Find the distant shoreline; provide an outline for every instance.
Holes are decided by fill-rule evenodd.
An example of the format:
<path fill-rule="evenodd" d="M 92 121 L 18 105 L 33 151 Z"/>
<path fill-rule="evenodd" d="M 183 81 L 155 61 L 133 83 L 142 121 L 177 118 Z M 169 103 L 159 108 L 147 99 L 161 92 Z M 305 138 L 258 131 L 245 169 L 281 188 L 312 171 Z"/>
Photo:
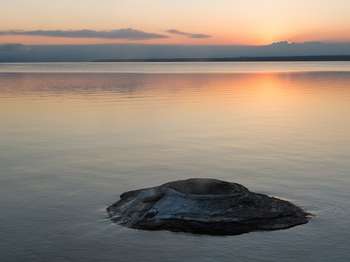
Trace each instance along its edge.
<path fill-rule="evenodd" d="M 325 56 L 322 55 L 318 56 L 282 56 L 260 57 L 237 57 L 215 58 L 166 58 L 134 59 L 101 59 L 90 61 L 91 62 L 323 62 L 342 61 L 347 62 L 345 61 L 350 61 L 350 55 L 332 56 Z"/>
<path fill-rule="evenodd" d="M 318 55 L 316 56 L 286 56 L 242 57 L 203 58 L 160 58 L 138 59 L 80 59 L 39 59 L 35 60 L 25 59 L 21 60 L 21 59 L 12 60 L 8 61 L 0 59 L 0 64 L 13 63 L 78 63 L 82 62 L 95 63 L 101 62 L 105 63 L 112 62 L 117 62 L 121 63 L 130 62 L 157 62 L 161 63 L 182 62 L 248 62 L 350 62 L 350 55 Z"/>

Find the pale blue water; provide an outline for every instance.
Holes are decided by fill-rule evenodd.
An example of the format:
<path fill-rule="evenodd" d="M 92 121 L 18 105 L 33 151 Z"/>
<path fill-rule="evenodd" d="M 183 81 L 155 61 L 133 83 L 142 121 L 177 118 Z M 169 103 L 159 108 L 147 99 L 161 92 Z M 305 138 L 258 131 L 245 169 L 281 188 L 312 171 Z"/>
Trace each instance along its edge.
<path fill-rule="evenodd" d="M 350 68 L 349 63 L 232 63 L 216 65 L 211 63 L 147 64 L 95 64 L 86 71 L 86 64 L 0 64 L 0 221 L 0 261 L 160 261 L 348 261 L 350 257 L 349 243 L 350 239 Z M 111 223 L 106 218 L 105 207 L 117 200 L 121 192 L 189 177 L 210 177 L 241 183 L 252 190 L 291 200 L 316 215 L 309 224 L 282 231 L 253 233 L 229 237 L 196 236 L 188 234 L 165 232 L 149 232 L 127 229 Z"/>
<path fill-rule="evenodd" d="M 79 63 L 75 62 L 67 63 L 0 63 L 0 73 L 14 72 L 37 73 L 239 73 L 248 72 L 252 73 L 275 72 L 345 72 L 350 72 L 350 62 L 337 62 L 253 62 L 212 62 L 208 63 L 200 62 L 128 62 L 121 63 L 99 62 L 83 62 Z"/>

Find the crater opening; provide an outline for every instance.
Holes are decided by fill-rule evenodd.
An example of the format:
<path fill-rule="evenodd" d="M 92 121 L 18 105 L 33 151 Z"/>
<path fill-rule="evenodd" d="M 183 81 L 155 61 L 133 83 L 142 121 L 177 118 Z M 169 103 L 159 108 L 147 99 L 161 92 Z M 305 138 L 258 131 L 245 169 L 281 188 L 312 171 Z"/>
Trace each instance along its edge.
<path fill-rule="evenodd" d="M 238 194 L 248 192 L 248 189 L 238 184 L 230 183 L 213 179 L 190 179 L 186 180 L 171 182 L 164 185 L 166 187 L 168 187 L 177 191 L 184 194 L 201 195 L 223 195 Z"/>

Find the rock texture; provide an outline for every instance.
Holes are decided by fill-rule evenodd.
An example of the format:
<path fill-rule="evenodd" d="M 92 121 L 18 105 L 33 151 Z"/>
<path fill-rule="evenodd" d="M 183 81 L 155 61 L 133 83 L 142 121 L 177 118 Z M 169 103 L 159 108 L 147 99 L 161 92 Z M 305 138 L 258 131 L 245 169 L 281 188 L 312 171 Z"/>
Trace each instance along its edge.
<path fill-rule="evenodd" d="M 251 192 L 242 185 L 211 179 L 191 179 L 167 183 L 156 187 L 126 192 L 120 196 L 120 200 L 106 209 L 112 221 L 124 226 L 131 228 L 149 230 L 165 230 L 217 235 L 233 235 L 262 230 L 275 230 L 284 229 L 307 223 L 309 219 L 308 214 L 290 202 L 265 195 Z"/>

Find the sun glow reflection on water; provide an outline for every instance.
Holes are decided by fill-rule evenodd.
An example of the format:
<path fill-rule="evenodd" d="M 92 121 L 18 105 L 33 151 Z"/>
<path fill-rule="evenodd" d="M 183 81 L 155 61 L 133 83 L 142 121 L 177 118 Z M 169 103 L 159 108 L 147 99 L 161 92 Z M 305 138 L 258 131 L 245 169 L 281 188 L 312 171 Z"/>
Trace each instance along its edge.
<path fill-rule="evenodd" d="M 23 73 L 16 72 L 0 74 L 0 206 L 3 211 L 0 217 L 0 232 L 5 242 L 0 243 L 0 252 L 4 261 L 28 260 L 37 261 L 195 261 L 232 261 L 233 256 L 240 261 L 311 261 L 343 261 L 350 258 L 350 253 L 347 247 L 349 220 L 350 121 L 350 72 L 291 72 L 230 73 L 122 73 Z M 242 183 L 252 190 L 292 200 L 317 215 L 310 224 L 284 231 L 256 233 L 232 237 L 203 237 L 165 232 L 145 232 L 126 229 L 110 224 L 105 218 L 104 207 L 113 202 L 125 191 L 188 177 L 210 177 Z"/>

